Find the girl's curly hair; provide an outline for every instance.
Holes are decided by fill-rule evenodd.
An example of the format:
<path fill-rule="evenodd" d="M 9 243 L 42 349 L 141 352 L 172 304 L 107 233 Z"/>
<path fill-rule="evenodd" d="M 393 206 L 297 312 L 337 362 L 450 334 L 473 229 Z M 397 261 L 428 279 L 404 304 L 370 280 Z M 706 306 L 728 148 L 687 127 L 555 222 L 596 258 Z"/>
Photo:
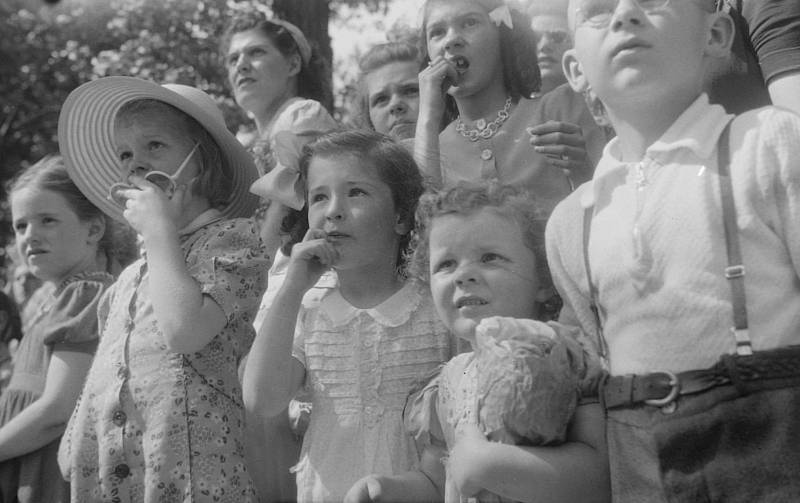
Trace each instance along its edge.
<path fill-rule="evenodd" d="M 429 282 L 429 262 L 430 230 L 433 222 L 436 218 L 446 215 L 470 216 L 484 209 L 491 209 L 516 223 L 520 230 L 525 244 L 534 253 L 540 286 L 544 288 L 552 288 L 552 282 L 546 258 L 545 247 L 545 230 L 547 214 L 532 196 L 523 189 L 501 184 L 494 180 L 482 182 L 462 182 L 451 188 L 436 192 L 430 192 L 423 195 L 417 207 L 415 229 L 410 248 L 412 252 L 409 262 L 409 274 L 425 282 Z"/>

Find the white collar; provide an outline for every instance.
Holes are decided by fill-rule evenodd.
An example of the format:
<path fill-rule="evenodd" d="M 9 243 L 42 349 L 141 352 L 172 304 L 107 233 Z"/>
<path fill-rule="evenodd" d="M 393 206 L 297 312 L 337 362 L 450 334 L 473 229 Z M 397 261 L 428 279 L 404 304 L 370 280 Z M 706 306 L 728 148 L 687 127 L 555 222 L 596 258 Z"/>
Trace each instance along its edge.
<path fill-rule="evenodd" d="M 420 285 L 415 281 L 407 281 L 402 288 L 380 304 L 372 308 L 366 309 L 356 308 L 342 296 L 339 288 L 334 289 L 320 301 L 320 311 L 330 319 L 333 326 L 342 326 L 353 320 L 357 316 L 363 312 L 380 324 L 389 327 L 396 327 L 405 323 L 417 308 L 421 300 Z"/>

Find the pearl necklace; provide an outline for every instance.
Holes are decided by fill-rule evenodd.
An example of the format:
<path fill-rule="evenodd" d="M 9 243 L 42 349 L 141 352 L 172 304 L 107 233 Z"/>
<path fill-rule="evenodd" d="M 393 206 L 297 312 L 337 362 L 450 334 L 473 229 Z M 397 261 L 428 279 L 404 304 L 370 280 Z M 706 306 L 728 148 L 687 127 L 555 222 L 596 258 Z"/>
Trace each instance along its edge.
<path fill-rule="evenodd" d="M 482 118 L 475 122 L 476 129 L 468 130 L 459 116 L 455 129 L 464 137 L 474 142 L 480 139 L 487 139 L 491 138 L 508 118 L 512 100 L 509 96 L 505 102 L 504 107 L 498 111 L 497 116 L 493 121 L 487 123 L 486 120 Z"/>

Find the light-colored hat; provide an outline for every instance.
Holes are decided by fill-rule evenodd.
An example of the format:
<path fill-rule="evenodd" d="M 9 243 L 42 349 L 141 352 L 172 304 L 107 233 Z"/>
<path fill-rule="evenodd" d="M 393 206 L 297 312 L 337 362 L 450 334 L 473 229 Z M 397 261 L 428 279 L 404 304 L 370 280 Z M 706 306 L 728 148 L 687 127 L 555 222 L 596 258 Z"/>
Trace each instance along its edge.
<path fill-rule="evenodd" d="M 141 99 L 152 99 L 171 105 L 192 117 L 212 136 L 220 149 L 225 167 L 232 177 L 231 201 L 221 212 L 227 218 L 252 216 L 258 205 L 258 198 L 249 192 L 249 187 L 259 176 L 251 156 L 226 127 L 222 113 L 209 95 L 196 88 L 175 84 L 161 85 L 134 77 L 105 77 L 84 84 L 71 92 L 61 109 L 58 128 L 59 146 L 71 178 L 88 199 L 105 213 L 119 221 L 125 222 L 122 208 L 107 198 L 111 185 L 121 180 L 119 162 L 114 148 L 113 133 L 116 114 L 125 103 Z"/>

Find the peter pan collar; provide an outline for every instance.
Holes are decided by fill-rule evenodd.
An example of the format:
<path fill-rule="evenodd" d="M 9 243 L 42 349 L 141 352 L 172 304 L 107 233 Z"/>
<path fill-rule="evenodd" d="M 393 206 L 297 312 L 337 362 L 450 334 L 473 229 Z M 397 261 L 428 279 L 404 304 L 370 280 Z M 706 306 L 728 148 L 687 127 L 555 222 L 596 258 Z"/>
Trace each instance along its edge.
<path fill-rule="evenodd" d="M 416 281 L 407 281 L 403 287 L 379 305 L 368 309 L 362 309 L 352 306 L 342 295 L 338 288 L 333 290 L 320 301 L 320 311 L 331 320 L 333 326 L 342 326 L 348 323 L 361 314 L 366 314 L 379 324 L 388 327 L 397 327 L 407 322 L 412 314 L 418 307 L 421 299 L 420 287 Z"/>

